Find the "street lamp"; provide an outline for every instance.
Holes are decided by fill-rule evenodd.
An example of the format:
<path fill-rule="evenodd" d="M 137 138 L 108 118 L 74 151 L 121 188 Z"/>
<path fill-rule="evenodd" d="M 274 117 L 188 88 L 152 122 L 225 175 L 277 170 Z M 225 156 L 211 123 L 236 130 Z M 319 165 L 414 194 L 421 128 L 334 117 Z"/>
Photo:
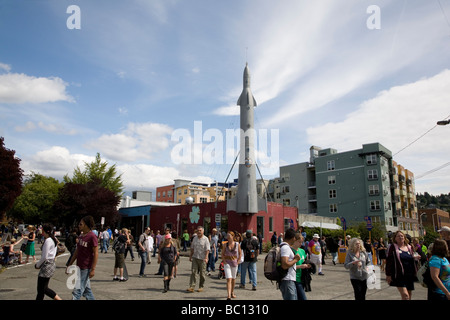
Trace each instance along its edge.
<path fill-rule="evenodd" d="M 450 120 L 442 120 L 440 121 L 439 122 L 438 120 L 437 125 L 445 126 L 444 125 L 450 124 Z"/>

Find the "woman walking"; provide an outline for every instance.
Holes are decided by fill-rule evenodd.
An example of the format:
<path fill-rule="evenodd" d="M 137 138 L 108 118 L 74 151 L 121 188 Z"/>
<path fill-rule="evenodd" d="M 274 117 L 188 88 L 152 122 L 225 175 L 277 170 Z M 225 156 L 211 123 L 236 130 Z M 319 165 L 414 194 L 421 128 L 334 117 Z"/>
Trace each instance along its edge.
<path fill-rule="evenodd" d="M 36 228 L 34 226 L 30 225 L 29 225 L 27 229 L 29 230 L 27 242 L 25 250 L 26 258 L 25 263 L 28 263 L 30 255 L 31 257 L 32 255 L 34 263 L 36 263 L 35 252 L 35 242 L 36 236 L 35 232 Z"/>
<path fill-rule="evenodd" d="M 380 260 L 381 268 L 380 266 L 381 271 L 385 271 L 386 259 L 386 251 L 387 249 L 385 244 L 383 238 L 380 238 L 378 244 L 378 248 L 377 248 L 379 260 Z"/>
<path fill-rule="evenodd" d="M 438 239 L 434 242 L 432 252 L 432 256 L 429 261 L 430 271 L 431 277 L 436 287 L 431 288 L 431 291 L 429 295 L 429 300 L 450 300 L 450 266 L 449 262 L 446 258 L 449 253 L 446 241 Z"/>
<path fill-rule="evenodd" d="M 402 300 L 411 300 L 412 291 L 414 290 L 414 283 L 417 273 L 413 249 L 408 243 L 409 242 L 401 230 L 394 232 L 393 238 L 393 242 L 388 251 L 386 262 L 386 280 L 390 286 L 396 286 L 401 295 Z M 416 258 L 421 258 L 418 254 Z"/>
<path fill-rule="evenodd" d="M 57 242 L 56 238 L 52 235 L 52 226 L 48 224 L 44 224 L 42 228 L 42 234 L 45 240 L 42 246 L 42 252 L 41 259 L 35 264 L 35 268 L 40 270 L 38 275 L 37 292 L 36 300 L 43 300 L 45 295 L 46 295 L 55 300 L 61 300 L 61 298 L 51 289 L 48 286 L 50 279 L 53 276 L 56 269 L 55 259 L 57 252 Z"/>
<path fill-rule="evenodd" d="M 158 264 L 162 263 L 163 270 L 164 274 L 164 290 L 161 292 L 165 293 L 171 289 L 169 287 L 176 259 L 178 254 L 177 249 L 172 243 L 172 238 L 169 232 L 164 238 L 164 242 L 160 248 L 158 256 Z"/>
<path fill-rule="evenodd" d="M 222 251 L 222 258 L 224 266 L 225 277 L 227 281 L 227 300 L 231 300 L 231 298 L 236 298 L 234 291 L 238 266 L 240 264 L 241 256 L 241 251 L 239 243 L 235 241 L 235 235 L 231 230 L 227 234 L 227 242 L 223 242 L 221 253 Z"/>
<path fill-rule="evenodd" d="M 302 269 L 312 268 L 310 264 L 306 264 L 304 263 L 307 257 L 305 250 L 301 246 L 304 240 L 303 236 L 299 233 L 295 233 L 295 241 L 291 247 L 295 254 L 297 254 L 300 256 L 300 260 L 296 264 L 296 279 L 295 283 L 297 291 L 297 299 L 300 300 L 307 300 L 307 299 L 302 281 Z"/>
<path fill-rule="evenodd" d="M 349 243 L 349 246 L 344 264 L 344 267 L 350 271 L 350 280 L 353 287 L 354 291 L 355 300 L 359 301 L 364 300 L 366 295 L 367 289 L 367 281 L 368 275 L 367 266 L 371 263 L 371 259 L 367 253 L 363 243 L 360 239 L 356 238 L 352 238 Z"/>

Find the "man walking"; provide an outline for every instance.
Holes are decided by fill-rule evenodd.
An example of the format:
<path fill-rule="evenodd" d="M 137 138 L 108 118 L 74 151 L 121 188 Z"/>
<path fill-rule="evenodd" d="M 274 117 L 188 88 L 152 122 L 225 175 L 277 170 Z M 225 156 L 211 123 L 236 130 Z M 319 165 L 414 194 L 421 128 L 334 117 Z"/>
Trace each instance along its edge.
<path fill-rule="evenodd" d="M 210 248 L 210 243 L 208 239 L 204 234 L 204 228 L 200 226 L 197 229 L 197 236 L 193 240 L 191 245 L 189 259 L 192 263 L 190 281 L 189 288 L 186 290 L 193 293 L 196 285 L 197 276 L 198 272 L 200 276 L 199 287 L 198 292 L 202 292 L 204 287 L 205 278 L 206 272 L 206 266 L 208 259 Z"/>
<path fill-rule="evenodd" d="M 256 290 L 257 282 L 257 271 L 256 266 L 257 258 L 259 250 L 259 245 L 258 240 L 252 237 L 253 234 L 251 230 L 246 230 L 246 238 L 242 241 L 241 245 L 244 255 L 244 261 L 241 266 L 241 279 L 240 288 L 245 288 L 246 278 L 246 273 L 248 268 L 250 281 L 252 282 L 252 290 Z"/>
<path fill-rule="evenodd" d="M 79 275 L 76 286 L 72 294 L 73 296 L 73 300 L 79 300 L 83 295 L 88 300 L 95 300 L 95 299 L 90 286 L 90 278 L 94 277 L 96 265 L 98 260 L 98 239 L 91 230 L 96 225 L 92 216 L 84 216 L 79 223 L 79 229 L 82 233 L 78 239 L 77 247 L 72 257 L 66 265 L 68 267 L 73 264 L 76 259 Z M 66 270 L 66 274 L 70 274 L 68 268 Z"/>
<path fill-rule="evenodd" d="M 313 239 L 309 242 L 308 246 L 308 250 L 310 255 L 310 258 L 311 262 L 318 266 L 318 274 L 320 275 L 324 275 L 322 272 L 322 256 L 321 245 L 319 240 L 320 238 L 318 234 L 313 234 Z"/>
<path fill-rule="evenodd" d="M 284 270 L 288 270 L 287 274 L 280 283 L 280 290 L 282 294 L 283 300 L 297 300 L 297 291 L 295 282 L 296 280 L 296 264 L 301 258 L 299 254 L 294 254 L 294 253 L 291 247 L 294 243 L 296 239 L 295 236 L 296 232 L 292 229 L 288 229 L 285 233 L 285 241 L 280 244 L 281 265 Z"/>
<path fill-rule="evenodd" d="M 146 228 L 142 234 L 140 235 L 137 246 L 138 250 L 138 254 L 141 259 L 141 263 L 140 268 L 139 277 L 145 277 L 145 273 L 144 273 L 147 262 L 149 252 L 148 248 L 149 248 L 148 244 L 148 240 L 150 232 L 150 228 L 146 226 Z"/>

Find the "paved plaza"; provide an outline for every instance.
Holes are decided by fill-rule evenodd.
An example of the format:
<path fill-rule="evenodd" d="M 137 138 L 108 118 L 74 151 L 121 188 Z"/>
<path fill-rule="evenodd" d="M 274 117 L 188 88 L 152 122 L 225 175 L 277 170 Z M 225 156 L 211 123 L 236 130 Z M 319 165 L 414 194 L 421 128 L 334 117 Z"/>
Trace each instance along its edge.
<path fill-rule="evenodd" d="M 190 269 L 191 264 L 186 252 L 183 252 L 178 269 L 177 277 L 170 282 L 170 292 L 162 293 L 163 285 L 163 277 L 155 274 L 158 270 L 157 257 L 152 258 L 152 263 L 147 265 L 145 271 L 147 277 L 139 278 L 140 259 L 136 252 L 134 262 L 128 254 L 126 262 L 130 280 L 123 282 L 113 281 L 114 254 L 110 250 L 107 254 L 99 253 L 99 259 L 94 278 L 91 279 L 91 286 L 96 300 L 196 300 L 201 301 L 226 299 L 226 280 L 217 278 L 219 260 L 216 264 L 216 272 L 206 278 L 205 291 L 190 293 L 186 291 L 189 285 Z M 328 257 L 323 268 L 324 276 L 314 275 L 311 285 L 312 291 L 306 293 L 308 300 L 354 300 L 353 291 L 349 278 L 349 273 L 342 264 L 333 265 Z M 38 270 L 34 269 L 34 264 L 29 263 L 2 270 L 0 274 L 0 300 L 34 300 L 36 296 L 36 291 Z M 257 264 L 257 290 L 253 291 L 248 281 L 245 289 L 236 288 L 235 292 L 238 297 L 232 301 L 253 300 L 282 300 L 280 291 L 268 280 L 263 276 L 263 263 L 265 252 L 259 256 Z M 68 258 L 68 254 L 63 254 L 57 258 L 57 269 L 49 285 L 61 298 L 66 300 L 72 298 L 68 283 L 69 276 L 65 274 L 65 264 Z M 382 272 L 378 289 L 367 290 L 366 300 L 400 300 L 400 295 L 396 288 L 388 286 L 385 280 L 385 276 Z M 416 282 L 412 296 L 412 300 L 426 300 L 428 291 Z M 40 246 L 36 246 L 37 260 L 40 256 Z M 239 283 L 239 275 L 236 282 Z"/>

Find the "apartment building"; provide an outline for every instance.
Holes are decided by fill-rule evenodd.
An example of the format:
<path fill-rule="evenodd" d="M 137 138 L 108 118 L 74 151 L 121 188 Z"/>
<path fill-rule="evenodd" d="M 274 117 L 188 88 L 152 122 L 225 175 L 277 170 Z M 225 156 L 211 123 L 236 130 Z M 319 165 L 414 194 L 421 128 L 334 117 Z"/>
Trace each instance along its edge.
<path fill-rule="evenodd" d="M 388 230 L 393 231 L 398 229 L 398 221 L 401 221 L 400 227 L 412 235 L 412 231 L 418 230 L 417 221 L 417 208 L 415 197 L 413 173 L 405 169 L 398 175 L 399 167 L 392 159 L 392 152 L 379 143 L 364 144 L 361 149 L 341 152 L 331 148 L 325 149 L 315 146 L 310 147 L 310 160 L 306 162 L 280 167 L 280 177 L 269 181 L 269 193 L 274 201 L 285 205 L 298 207 L 299 214 L 310 214 L 327 217 L 344 217 L 348 223 L 357 222 L 363 222 L 366 216 L 370 217 L 373 223 L 379 222 L 385 225 Z"/>

